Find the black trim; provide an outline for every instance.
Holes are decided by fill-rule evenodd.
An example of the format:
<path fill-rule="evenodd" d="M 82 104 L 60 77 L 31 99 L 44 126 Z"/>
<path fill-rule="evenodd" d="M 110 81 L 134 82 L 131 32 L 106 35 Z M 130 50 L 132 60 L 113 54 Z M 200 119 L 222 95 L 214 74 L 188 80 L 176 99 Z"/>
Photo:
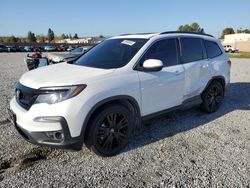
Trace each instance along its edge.
<path fill-rule="evenodd" d="M 158 34 L 153 32 L 151 33 L 141 33 L 127 34 L 122 34 L 118 36 L 120 36 L 133 35 L 145 35 L 154 34 Z"/>
<path fill-rule="evenodd" d="M 158 35 L 169 34 L 192 34 L 206 36 L 213 37 L 214 39 L 214 36 L 209 34 L 198 32 L 192 32 L 176 31 L 166 31 L 168 32 L 163 32 L 159 33 L 160 34 Z M 134 35 L 142 35 L 155 34 L 157 35 L 158 33 L 136 33 L 132 34 L 122 34 L 118 36 Z"/>
<path fill-rule="evenodd" d="M 16 100 L 18 104 L 22 107 L 27 110 L 31 109 L 30 108 L 34 103 L 39 94 L 39 90 L 27 87 L 23 85 L 19 82 L 16 83 L 15 96 Z"/>
<path fill-rule="evenodd" d="M 64 140 L 61 142 L 56 142 L 49 140 L 49 138 L 44 134 L 47 132 L 31 132 L 22 128 L 22 127 L 15 123 L 15 126 L 17 130 L 22 137 L 29 142 L 34 144 L 41 145 L 49 146 L 62 149 L 67 149 L 78 150 L 82 148 L 82 144 L 83 144 L 81 137 L 71 137 L 71 136 L 66 119 L 63 117 L 58 116 L 54 117 L 42 117 L 46 119 L 48 119 L 48 123 L 50 118 L 52 122 L 55 117 L 59 123 L 60 121 L 60 123 L 62 127 L 62 132 L 64 136 Z"/>
<path fill-rule="evenodd" d="M 141 123 L 141 114 L 139 105 L 136 100 L 132 97 L 127 95 L 118 95 L 120 96 L 116 96 L 110 97 L 98 102 L 98 103 L 94 105 L 88 113 L 83 123 L 83 125 L 81 131 L 80 137 L 82 140 L 82 142 L 84 142 L 84 138 L 87 127 L 90 119 L 96 110 L 103 105 L 107 103 L 112 102 L 118 100 L 127 100 L 132 102 L 132 104 L 136 111 L 136 121 L 135 126 L 139 126 Z"/>
<path fill-rule="evenodd" d="M 211 83 L 219 79 L 223 80 L 223 84 L 222 82 L 223 86 L 224 92 L 226 88 L 226 84 L 225 79 L 223 76 L 213 76 L 215 77 L 211 77 L 213 78 L 209 80 L 207 84 L 202 93 L 208 88 Z"/>
<path fill-rule="evenodd" d="M 152 114 L 146 115 L 142 117 L 142 122 L 148 121 L 149 120 L 160 116 L 165 115 L 170 112 L 181 109 L 190 108 L 190 107 L 198 105 L 202 103 L 202 100 L 200 95 L 197 96 L 193 97 L 192 97 L 184 101 L 183 102 L 182 104 L 174 107 L 170 108 L 157 112 L 156 112 Z"/>
<path fill-rule="evenodd" d="M 190 32 L 176 31 L 166 31 L 168 32 L 164 32 L 160 33 L 160 35 L 167 34 L 192 34 L 206 36 L 213 37 L 213 38 L 215 37 L 209 34 L 197 32 Z"/>

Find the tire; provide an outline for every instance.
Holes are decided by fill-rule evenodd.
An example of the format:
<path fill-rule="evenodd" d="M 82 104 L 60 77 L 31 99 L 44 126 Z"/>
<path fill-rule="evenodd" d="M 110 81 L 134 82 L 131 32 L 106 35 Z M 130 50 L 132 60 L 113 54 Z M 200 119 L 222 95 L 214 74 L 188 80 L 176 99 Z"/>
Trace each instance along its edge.
<path fill-rule="evenodd" d="M 202 96 L 202 101 L 203 101 L 201 105 L 201 109 L 206 112 L 208 113 L 212 113 L 218 110 L 223 100 L 224 96 L 224 89 L 221 83 L 222 82 L 216 81 L 214 83 L 213 81 L 203 93 Z"/>
<path fill-rule="evenodd" d="M 109 105 L 97 112 L 89 123 L 87 133 L 87 138 L 85 141 L 86 146 L 98 155 L 105 157 L 112 156 L 118 154 L 127 144 L 132 134 L 133 126 L 133 115 L 125 106 L 117 104 L 112 104 L 114 105 Z"/>

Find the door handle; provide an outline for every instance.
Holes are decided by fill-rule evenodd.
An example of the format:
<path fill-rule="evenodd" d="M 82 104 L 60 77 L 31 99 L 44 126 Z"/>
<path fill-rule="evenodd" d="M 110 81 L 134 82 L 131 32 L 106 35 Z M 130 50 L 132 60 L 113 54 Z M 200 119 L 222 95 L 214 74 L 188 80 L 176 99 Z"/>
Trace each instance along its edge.
<path fill-rule="evenodd" d="M 181 73 L 181 71 L 177 70 L 175 72 L 176 75 L 180 75 Z"/>
<path fill-rule="evenodd" d="M 201 64 L 200 67 L 203 68 L 207 68 L 208 66 L 208 64 Z"/>

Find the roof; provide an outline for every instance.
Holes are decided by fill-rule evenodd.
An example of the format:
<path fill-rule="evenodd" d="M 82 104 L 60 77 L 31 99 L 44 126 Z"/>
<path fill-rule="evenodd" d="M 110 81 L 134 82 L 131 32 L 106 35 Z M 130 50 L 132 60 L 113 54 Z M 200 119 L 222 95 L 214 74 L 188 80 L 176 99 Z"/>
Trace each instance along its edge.
<path fill-rule="evenodd" d="M 148 39 L 155 36 L 164 35 L 186 35 L 190 36 L 191 35 L 195 36 L 199 35 L 197 36 L 214 37 L 211 35 L 203 33 L 192 32 L 188 32 L 172 31 L 167 31 L 169 32 L 155 33 L 146 33 L 130 34 L 123 34 L 119 36 L 112 37 L 112 39 L 127 38 L 135 38 Z"/>
<path fill-rule="evenodd" d="M 117 39 L 122 38 L 120 39 L 125 38 L 133 38 L 144 39 L 148 39 L 154 36 L 156 36 L 160 34 L 161 33 L 144 33 L 140 34 L 123 34 L 119 36 L 112 37 L 112 39 Z"/>

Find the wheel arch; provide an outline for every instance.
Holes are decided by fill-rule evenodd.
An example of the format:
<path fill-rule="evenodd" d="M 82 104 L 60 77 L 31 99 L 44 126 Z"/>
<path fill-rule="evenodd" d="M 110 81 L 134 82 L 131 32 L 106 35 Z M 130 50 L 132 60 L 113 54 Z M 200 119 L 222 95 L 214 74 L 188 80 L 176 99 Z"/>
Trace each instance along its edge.
<path fill-rule="evenodd" d="M 94 105 L 88 113 L 83 123 L 81 131 L 81 137 L 83 142 L 85 141 L 88 130 L 89 123 L 95 114 L 96 113 L 103 108 L 108 105 L 113 104 L 117 104 L 117 103 L 125 106 L 130 109 L 129 110 L 133 111 L 135 123 L 135 127 L 137 127 L 141 125 L 141 114 L 139 105 L 136 99 L 130 96 L 126 95 L 117 95 L 119 96 L 114 96 L 106 98 L 100 101 Z"/>
<path fill-rule="evenodd" d="M 211 78 L 202 92 L 202 95 L 204 93 L 209 86 L 211 84 L 216 81 L 218 81 L 222 84 L 223 88 L 224 92 L 225 91 L 226 83 L 225 78 L 222 76 L 214 76 L 213 78 L 212 76 L 212 80 Z"/>

